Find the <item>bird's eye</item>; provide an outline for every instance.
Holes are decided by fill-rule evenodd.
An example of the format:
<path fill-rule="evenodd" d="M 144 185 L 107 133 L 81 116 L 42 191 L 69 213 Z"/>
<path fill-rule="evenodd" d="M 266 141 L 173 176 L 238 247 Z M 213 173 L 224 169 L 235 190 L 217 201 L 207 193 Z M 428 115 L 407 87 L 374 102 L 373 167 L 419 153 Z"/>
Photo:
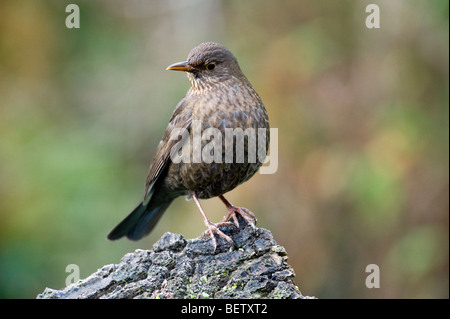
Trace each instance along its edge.
<path fill-rule="evenodd" d="M 209 71 L 211 71 L 215 69 L 216 65 L 216 63 L 212 62 L 210 64 L 209 62 L 206 66 L 206 69 Z"/>

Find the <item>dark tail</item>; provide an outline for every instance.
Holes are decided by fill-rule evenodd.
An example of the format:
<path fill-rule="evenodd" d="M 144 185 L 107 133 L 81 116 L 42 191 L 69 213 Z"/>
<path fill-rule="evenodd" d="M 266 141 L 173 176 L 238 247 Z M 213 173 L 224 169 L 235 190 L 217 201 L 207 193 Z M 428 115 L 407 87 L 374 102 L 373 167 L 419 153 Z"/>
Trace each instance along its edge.
<path fill-rule="evenodd" d="M 171 203 L 172 199 L 155 207 L 151 207 L 151 202 L 145 205 L 141 202 L 132 212 L 109 233 L 107 237 L 110 240 L 116 240 L 126 236 L 128 239 L 136 241 L 149 234 L 158 221 L 161 216 Z"/>

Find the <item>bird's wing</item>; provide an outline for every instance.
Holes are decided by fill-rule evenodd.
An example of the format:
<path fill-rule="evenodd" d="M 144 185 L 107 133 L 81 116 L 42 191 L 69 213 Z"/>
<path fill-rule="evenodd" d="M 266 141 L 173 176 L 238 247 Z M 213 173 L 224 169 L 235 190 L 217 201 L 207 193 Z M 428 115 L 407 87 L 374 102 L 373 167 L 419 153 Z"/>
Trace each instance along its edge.
<path fill-rule="evenodd" d="M 192 111 L 188 106 L 184 97 L 177 106 L 173 113 L 163 137 L 158 146 L 152 161 L 148 175 L 145 183 L 144 204 L 148 203 L 153 192 L 153 187 L 155 183 L 161 175 L 168 163 L 170 163 L 170 154 L 172 147 L 181 140 L 181 136 L 177 139 L 171 139 L 172 132 L 176 128 L 186 129 L 189 133 L 192 120 Z"/>

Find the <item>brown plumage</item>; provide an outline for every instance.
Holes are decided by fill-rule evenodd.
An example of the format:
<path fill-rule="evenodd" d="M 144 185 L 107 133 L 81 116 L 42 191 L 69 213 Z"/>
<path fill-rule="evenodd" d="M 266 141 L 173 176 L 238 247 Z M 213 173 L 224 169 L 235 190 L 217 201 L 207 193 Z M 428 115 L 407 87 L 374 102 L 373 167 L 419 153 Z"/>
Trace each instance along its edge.
<path fill-rule="evenodd" d="M 217 228 L 218 224 L 211 223 L 203 211 L 198 200 L 219 196 L 227 207 L 227 214 L 221 224 L 229 224 L 228 220 L 231 216 L 236 225 L 237 221 L 236 214 L 239 214 L 253 225 L 254 215 L 247 209 L 233 206 L 222 196 L 253 176 L 261 165 L 266 154 L 257 154 L 252 161 L 248 158 L 251 142 L 267 151 L 269 142 L 269 125 L 267 112 L 260 98 L 242 72 L 233 54 L 222 45 L 215 43 L 202 43 L 191 51 L 186 62 L 182 62 L 171 65 L 166 69 L 186 72 L 191 86 L 184 98 L 179 102 L 170 119 L 168 126 L 153 158 L 145 185 L 145 193 L 143 201 L 108 235 L 109 239 L 114 240 L 125 236 L 133 240 L 138 240 L 149 233 L 165 210 L 176 197 L 186 195 L 192 197 L 197 204 L 216 248 L 215 233 L 232 243 L 232 239 Z M 225 138 L 227 129 L 252 129 L 257 134 L 244 137 L 244 142 L 240 144 L 234 139 L 231 162 L 226 158 L 227 152 Z M 188 160 L 172 161 L 171 152 L 180 147 L 189 151 Z M 219 140 L 206 138 L 195 141 L 196 132 L 201 134 L 210 128 L 221 135 Z M 265 129 L 265 136 L 258 134 L 258 129 Z M 202 155 L 210 156 L 206 161 Z M 259 140 L 252 141 L 257 135 Z M 238 156 L 240 151 L 244 158 Z M 176 130 L 181 133 L 175 135 Z M 183 131 L 185 138 L 181 138 Z"/>

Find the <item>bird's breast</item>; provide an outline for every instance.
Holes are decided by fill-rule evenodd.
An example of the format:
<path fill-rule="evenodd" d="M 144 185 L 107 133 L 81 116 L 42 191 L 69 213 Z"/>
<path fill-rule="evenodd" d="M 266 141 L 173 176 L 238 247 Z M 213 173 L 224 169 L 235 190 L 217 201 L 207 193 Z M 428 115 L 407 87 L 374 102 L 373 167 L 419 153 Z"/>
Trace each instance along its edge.
<path fill-rule="evenodd" d="M 190 129 L 190 138 L 186 141 L 184 149 L 190 156 L 179 163 L 172 163 L 169 168 L 169 175 L 173 179 L 172 184 L 190 191 L 195 191 L 199 198 L 208 198 L 224 194 L 247 180 L 254 175 L 264 160 L 269 142 L 269 129 L 267 113 L 259 97 L 252 88 L 244 89 L 233 86 L 206 92 L 197 97 L 192 112 L 192 121 Z"/>

